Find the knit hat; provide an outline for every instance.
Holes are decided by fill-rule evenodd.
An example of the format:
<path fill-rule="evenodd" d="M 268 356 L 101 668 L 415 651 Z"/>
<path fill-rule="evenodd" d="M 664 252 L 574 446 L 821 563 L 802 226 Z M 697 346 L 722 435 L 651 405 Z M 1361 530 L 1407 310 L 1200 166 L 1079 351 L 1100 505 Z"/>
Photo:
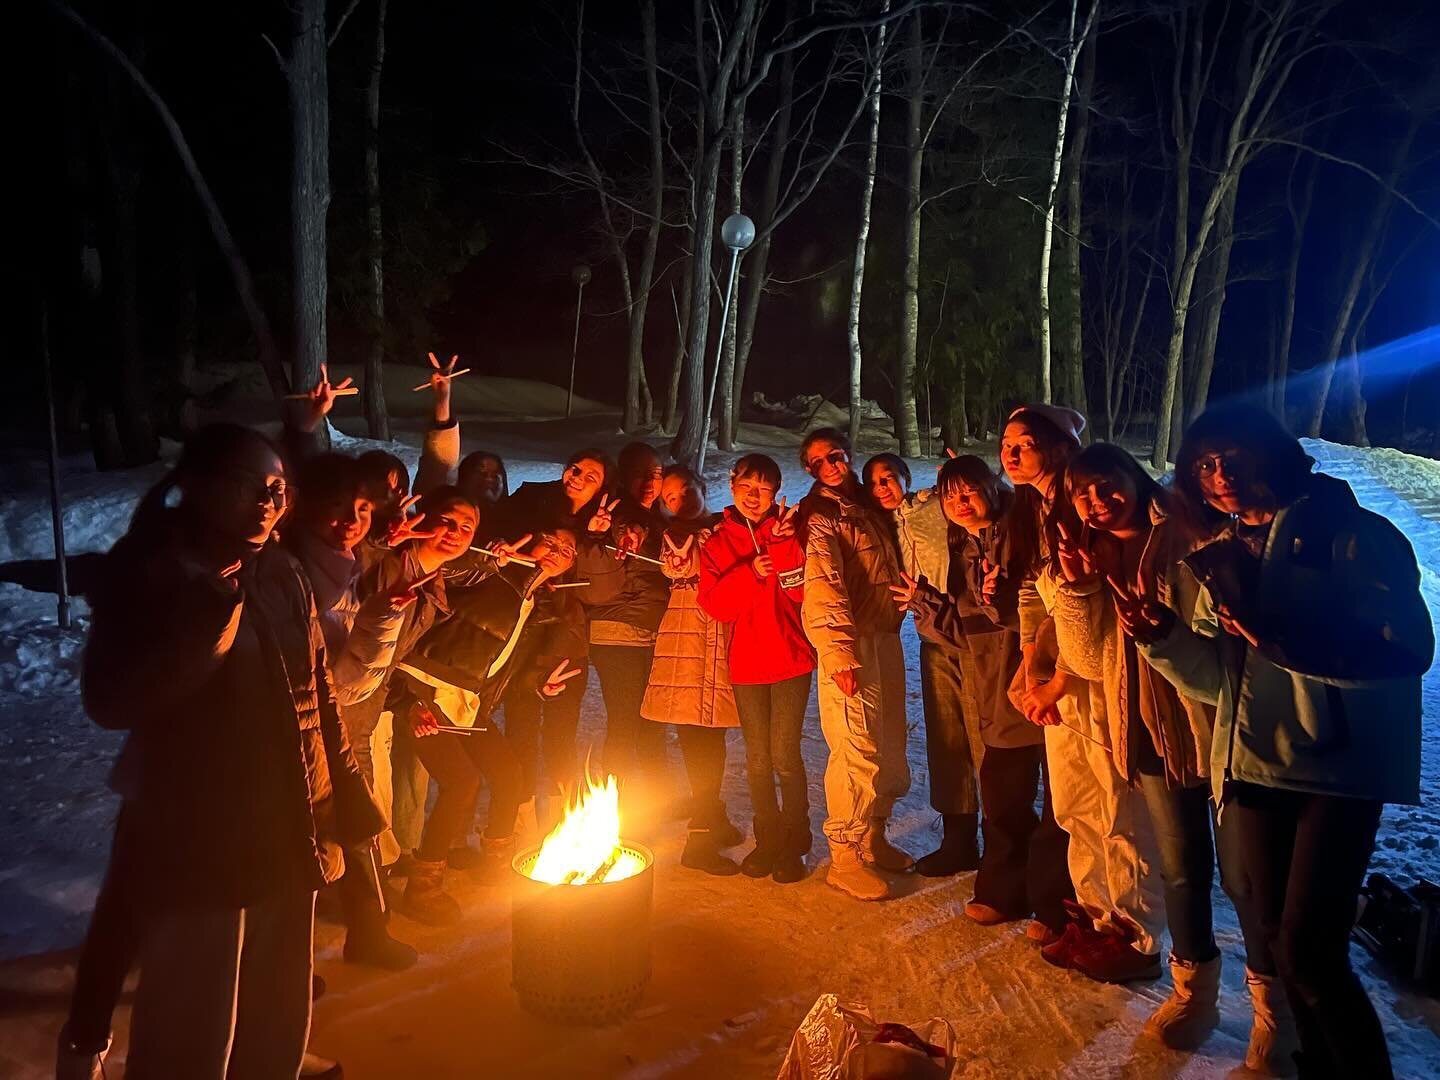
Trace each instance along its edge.
<path fill-rule="evenodd" d="M 1009 415 L 1007 422 L 1027 414 L 1038 416 L 1050 424 L 1059 432 L 1073 441 L 1078 448 L 1080 444 L 1080 436 L 1086 425 L 1086 418 L 1076 410 L 1065 406 L 1043 403 L 1031 403 L 1016 408 Z"/>

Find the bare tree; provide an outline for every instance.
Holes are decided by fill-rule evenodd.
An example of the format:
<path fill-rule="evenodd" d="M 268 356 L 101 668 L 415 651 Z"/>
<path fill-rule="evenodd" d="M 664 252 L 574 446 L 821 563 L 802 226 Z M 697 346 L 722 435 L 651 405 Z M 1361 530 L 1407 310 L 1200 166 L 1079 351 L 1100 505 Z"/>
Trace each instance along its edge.
<path fill-rule="evenodd" d="M 362 389 L 364 410 L 371 438 L 389 441 L 390 431 L 383 384 L 384 340 L 384 243 L 383 236 L 380 168 L 380 92 L 385 52 L 385 28 L 388 0 L 377 0 L 375 36 L 366 94 L 366 110 L 364 172 L 367 242 L 367 269 L 369 336 Z"/>
<path fill-rule="evenodd" d="M 872 67 L 869 92 L 870 125 L 860 207 L 860 221 L 857 235 L 847 322 L 847 334 L 850 359 L 849 380 L 849 438 L 852 445 L 858 445 L 862 409 L 860 320 L 866 255 L 871 222 L 871 212 L 878 158 L 885 35 L 888 27 L 883 23 L 876 31 L 876 46 L 870 54 Z M 889 10 L 890 0 L 885 0 L 885 11 Z"/>
<path fill-rule="evenodd" d="M 1318 168 L 1313 162 L 1307 170 L 1298 197 L 1294 189 L 1295 172 L 1301 158 L 1296 154 L 1287 179 L 1286 208 L 1291 228 L 1291 241 L 1283 285 L 1284 290 L 1279 323 L 1277 328 L 1269 374 L 1269 387 L 1272 411 L 1283 419 L 1286 415 L 1286 389 L 1294 327 L 1299 277 L 1306 230 L 1312 204 Z"/>
<path fill-rule="evenodd" d="M 1066 359 L 1067 377 L 1062 384 L 1066 403 L 1088 416 L 1089 411 L 1084 365 L 1084 310 L 1081 266 L 1083 185 L 1091 119 L 1090 114 L 1095 80 L 1097 31 L 1086 35 L 1081 57 L 1076 94 L 1076 127 L 1069 149 L 1067 212 L 1068 241 L 1066 245 L 1071 296 L 1070 340 Z"/>

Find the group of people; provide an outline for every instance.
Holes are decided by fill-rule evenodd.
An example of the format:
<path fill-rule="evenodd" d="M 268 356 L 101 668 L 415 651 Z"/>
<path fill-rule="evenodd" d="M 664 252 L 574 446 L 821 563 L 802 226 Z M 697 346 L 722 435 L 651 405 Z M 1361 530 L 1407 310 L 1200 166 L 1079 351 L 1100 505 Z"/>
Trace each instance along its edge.
<path fill-rule="evenodd" d="M 60 1047 L 60 1075 L 90 1075 L 109 1047 L 112 1014 L 127 972 L 140 967 L 126 1075 L 145 1078 L 338 1075 L 338 1066 L 307 1056 L 315 895 L 333 883 L 346 927 L 345 960 L 402 970 L 417 952 L 391 935 L 389 908 L 429 926 L 461 918 L 447 875 L 503 881 L 521 836 L 541 837 L 587 771 L 576 748 L 581 696 L 593 667 L 607 712 L 599 765 L 619 779 L 627 823 L 689 818 L 681 865 L 707 874 L 803 881 L 813 844 L 802 731 L 813 684 L 828 758 L 823 778 L 828 884 L 862 901 L 889 898 L 901 876 L 976 874 L 965 915 L 984 926 L 1023 921 L 1043 960 L 1105 983 L 1157 978 L 1167 930 L 1173 989 L 1145 1029 L 1172 1048 L 1196 1048 L 1216 1024 L 1221 962 L 1210 901 L 1215 869 L 1240 918 L 1254 1018 L 1246 1066 L 1282 1074 L 1295 1047 L 1303 1076 L 1390 1075 L 1381 1025 L 1348 961 L 1347 939 L 1384 802 L 1418 802 L 1420 678 L 1432 661 L 1433 635 L 1408 541 L 1314 464 L 1272 416 L 1243 406 L 1212 410 L 1190 426 L 1168 485 L 1116 445 L 1082 443 L 1083 417 L 1058 405 L 1023 405 L 1005 421 L 998 472 L 977 456 L 949 456 L 930 485 L 916 486 L 903 458 L 877 453 L 858 474 L 844 433 L 819 428 L 799 448 L 810 494 L 787 506 L 778 462 L 757 452 L 734 462 L 728 507 L 715 514 L 703 477 L 642 444 L 572 453 L 556 480 L 510 489 L 503 461 L 482 451 L 462 457 L 447 368 L 432 375 L 436 411 L 414 482 L 393 455 L 320 453 L 315 442 L 338 388 L 324 379 L 289 415 L 279 445 L 246 427 L 210 425 L 188 441 L 172 472 L 143 499 L 96 595 L 82 676 L 85 706 L 97 723 L 129 732 L 113 780 L 123 804 Z M 917 860 L 887 837 L 887 819 L 910 786 L 902 622 L 908 613 L 917 628 L 930 801 L 943 823 L 939 847 Z M 747 842 L 721 795 L 731 728 L 741 729 L 754 838 L 738 861 L 726 853 Z M 674 791 L 667 761 L 673 730 L 690 791 Z M 467 843 L 487 792 L 478 848 Z"/>

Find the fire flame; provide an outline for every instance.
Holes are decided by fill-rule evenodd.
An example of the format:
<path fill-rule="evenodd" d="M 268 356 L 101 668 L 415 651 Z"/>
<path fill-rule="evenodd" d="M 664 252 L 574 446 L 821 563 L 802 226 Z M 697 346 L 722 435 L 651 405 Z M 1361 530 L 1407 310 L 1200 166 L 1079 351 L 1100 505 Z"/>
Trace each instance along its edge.
<path fill-rule="evenodd" d="M 633 876 L 644 869 L 644 861 L 621 847 L 619 796 L 616 777 L 612 774 L 601 784 L 587 777 L 586 787 L 567 808 L 563 819 L 544 841 L 529 875 L 534 880 L 557 885 L 579 885 L 618 881 Z"/>

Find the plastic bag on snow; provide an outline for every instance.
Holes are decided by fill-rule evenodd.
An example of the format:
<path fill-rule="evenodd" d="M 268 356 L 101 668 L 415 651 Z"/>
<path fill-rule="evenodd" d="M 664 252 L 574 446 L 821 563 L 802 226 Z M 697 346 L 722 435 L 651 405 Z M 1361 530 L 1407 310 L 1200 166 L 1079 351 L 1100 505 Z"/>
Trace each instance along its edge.
<path fill-rule="evenodd" d="M 776 1080 L 947 1080 L 955 1062 L 956 1038 L 952 1026 L 942 1018 L 932 1018 L 910 1026 L 876 1022 L 866 1004 L 840 1002 L 834 993 L 821 995 L 796 1031 Z"/>

